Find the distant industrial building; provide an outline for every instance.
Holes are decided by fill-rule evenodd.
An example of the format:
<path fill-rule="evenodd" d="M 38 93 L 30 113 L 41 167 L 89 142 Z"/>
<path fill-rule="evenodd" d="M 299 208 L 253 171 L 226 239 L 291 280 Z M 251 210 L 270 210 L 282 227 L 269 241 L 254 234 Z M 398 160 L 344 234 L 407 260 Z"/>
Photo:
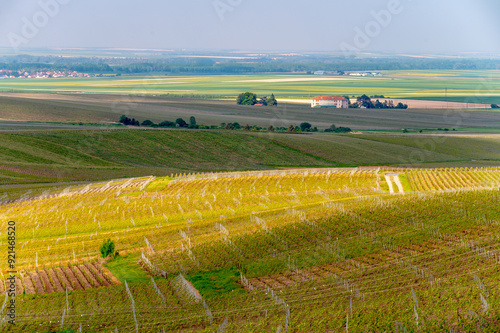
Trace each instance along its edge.
<path fill-rule="evenodd" d="M 346 75 L 353 76 L 360 76 L 365 77 L 369 76 L 372 77 L 383 76 L 383 74 L 379 72 L 352 72 L 354 73 L 349 73 Z"/>
<path fill-rule="evenodd" d="M 311 105 L 312 108 L 324 107 L 343 108 L 347 108 L 349 107 L 349 103 L 347 99 L 343 97 L 335 96 L 318 96 L 313 98 Z"/>

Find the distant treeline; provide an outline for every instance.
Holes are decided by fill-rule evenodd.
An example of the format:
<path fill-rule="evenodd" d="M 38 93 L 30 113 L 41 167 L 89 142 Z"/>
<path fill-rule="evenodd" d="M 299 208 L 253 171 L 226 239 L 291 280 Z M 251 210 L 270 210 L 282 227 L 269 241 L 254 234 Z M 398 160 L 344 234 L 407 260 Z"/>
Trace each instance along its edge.
<path fill-rule="evenodd" d="M 183 118 L 178 118 L 174 121 L 163 121 L 157 124 L 150 120 L 145 120 L 142 122 L 134 118 L 130 118 L 123 114 L 119 119 L 119 123 L 128 126 L 142 127 L 159 128 L 170 128 L 193 129 L 208 129 L 231 130 L 261 131 L 274 132 L 300 133 L 321 132 L 346 133 L 353 131 L 347 127 L 338 127 L 333 124 L 327 129 L 323 130 L 319 130 L 317 127 L 313 127 L 310 123 L 304 122 L 299 125 L 291 125 L 287 127 L 275 127 L 270 124 L 267 128 L 255 125 L 242 125 L 236 122 L 232 123 L 222 123 L 219 125 L 203 125 L 197 124 L 196 118 L 192 115 L 187 123 Z"/>
<path fill-rule="evenodd" d="M 7 70 L 29 72 L 52 71 L 59 71 L 64 72 L 71 71 L 75 71 L 83 73 L 111 73 L 115 71 L 108 65 L 106 64 L 85 64 L 87 63 L 79 64 L 66 65 L 56 64 L 32 63 L 0 63 L 0 69 Z"/>
<path fill-rule="evenodd" d="M 275 59 L 264 57 L 245 62 L 233 59 L 218 61 L 207 58 L 184 58 L 180 57 L 151 59 L 131 58 L 123 59 L 87 57 L 72 58 L 68 57 L 19 55 L 0 58 L 0 69 L 32 71 L 53 70 L 95 73 L 132 74 L 141 73 L 155 73 L 176 74 L 180 73 L 193 74 L 210 74 L 273 73 L 312 72 L 320 70 L 335 72 L 336 71 L 370 71 L 393 70 L 483 70 L 500 69 L 500 60 L 488 59 L 424 59 L 390 58 L 321 57 L 293 57 L 289 59 Z"/>
<path fill-rule="evenodd" d="M 137 73 L 159 72 L 170 73 L 203 73 L 230 74 L 253 73 L 276 73 L 313 72 L 319 69 L 327 71 L 369 71 L 392 70 L 467 70 L 490 69 L 500 69 L 500 61 L 463 61 L 459 62 L 444 60 L 435 61 L 387 62 L 388 63 L 372 62 L 347 62 L 319 63 L 287 63 L 283 62 L 279 63 L 233 63 L 229 62 L 225 63 L 206 64 L 194 63 L 139 63 L 127 65 L 113 66 L 113 70 L 118 73 L 126 73 L 130 74 Z"/>

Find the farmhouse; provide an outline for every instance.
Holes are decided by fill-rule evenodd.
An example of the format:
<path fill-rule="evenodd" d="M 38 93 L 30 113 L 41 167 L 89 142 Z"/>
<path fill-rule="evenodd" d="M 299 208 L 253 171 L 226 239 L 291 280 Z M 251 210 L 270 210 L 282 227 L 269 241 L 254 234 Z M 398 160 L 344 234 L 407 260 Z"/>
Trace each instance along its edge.
<path fill-rule="evenodd" d="M 311 105 L 312 108 L 321 107 L 347 108 L 349 107 L 348 101 L 346 98 L 337 96 L 319 96 L 313 98 Z"/>

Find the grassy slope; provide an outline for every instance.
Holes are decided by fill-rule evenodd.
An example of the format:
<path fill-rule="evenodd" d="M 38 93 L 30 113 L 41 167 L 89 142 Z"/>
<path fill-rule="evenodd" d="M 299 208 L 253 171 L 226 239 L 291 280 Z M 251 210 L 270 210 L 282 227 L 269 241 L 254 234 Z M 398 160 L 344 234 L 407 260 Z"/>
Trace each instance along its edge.
<path fill-rule="evenodd" d="M 371 135 L 360 137 L 356 135 L 340 135 L 318 134 L 319 135 L 300 136 L 290 135 L 276 136 L 273 141 L 290 146 L 305 152 L 333 161 L 349 165 L 355 165 L 409 163 L 412 156 L 421 152 L 420 149 L 404 145 L 397 142 L 377 142 L 378 137 L 374 136 L 375 140 L 365 140 L 373 137 Z M 446 152 L 436 152 L 424 150 L 427 162 L 440 161 L 461 160 L 463 156 L 456 156 Z"/>
<path fill-rule="evenodd" d="M 21 177 L 28 181 L 32 178 L 38 178 L 42 181 L 55 178 L 59 181 L 75 181 L 103 179 L 154 174 L 161 175 L 180 172 L 266 169 L 274 167 L 299 166 L 333 166 L 338 165 L 322 158 L 301 152 L 295 149 L 273 143 L 263 138 L 239 132 L 138 130 L 94 131 L 55 131 L 46 133 L 36 132 L 9 134 L 0 134 L 0 169 L 7 170 L 2 172 L 4 183 L 17 183 L 13 177 Z"/>
<path fill-rule="evenodd" d="M 361 135 L 360 137 L 364 139 L 381 143 L 395 144 L 418 149 L 424 149 L 431 154 L 448 154 L 459 158 L 483 160 L 500 160 L 500 135 L 447 135 L 443 136 L 423 135 L 383 135 L 379 136 Z"/>
<path fill-rule="evenodd" d="M 304 135 L 234 131 L 125 130 L 102 130 L 52 131 L 45 133 L 35 131 L 0 134 L 0 183 L 5 191 L 8 184 L 22 184 L 87 181 L 150 175 L 168 175 L 172 173 L 264 169 L 284 167 L 305 167 L 376 165 L 459 165 L 471 164 L 483 166 L 500 164 L 499 135 L 454 135 L 436 136 L 412 134 L 385 135 L 381 134 L 349 135 L 323 134 Z"/>

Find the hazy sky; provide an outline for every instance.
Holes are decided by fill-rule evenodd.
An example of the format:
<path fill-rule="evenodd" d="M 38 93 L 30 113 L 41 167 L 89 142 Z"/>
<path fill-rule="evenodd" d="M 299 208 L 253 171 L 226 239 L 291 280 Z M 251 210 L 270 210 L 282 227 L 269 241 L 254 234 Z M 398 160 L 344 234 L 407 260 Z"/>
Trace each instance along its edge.
<path fill-rule="evenodd" d="M 500 54 L 500 0 L 308 0 L 71 0 L 0 0 L 0 46 L 39 47 L 112 47 L 123 48 L 188 49 L 196 50 L 213 49 L 337 51 L 342 48 L 363 51 L 382 51 L 402 53 L 438 53 L 475 52 Z"/>

